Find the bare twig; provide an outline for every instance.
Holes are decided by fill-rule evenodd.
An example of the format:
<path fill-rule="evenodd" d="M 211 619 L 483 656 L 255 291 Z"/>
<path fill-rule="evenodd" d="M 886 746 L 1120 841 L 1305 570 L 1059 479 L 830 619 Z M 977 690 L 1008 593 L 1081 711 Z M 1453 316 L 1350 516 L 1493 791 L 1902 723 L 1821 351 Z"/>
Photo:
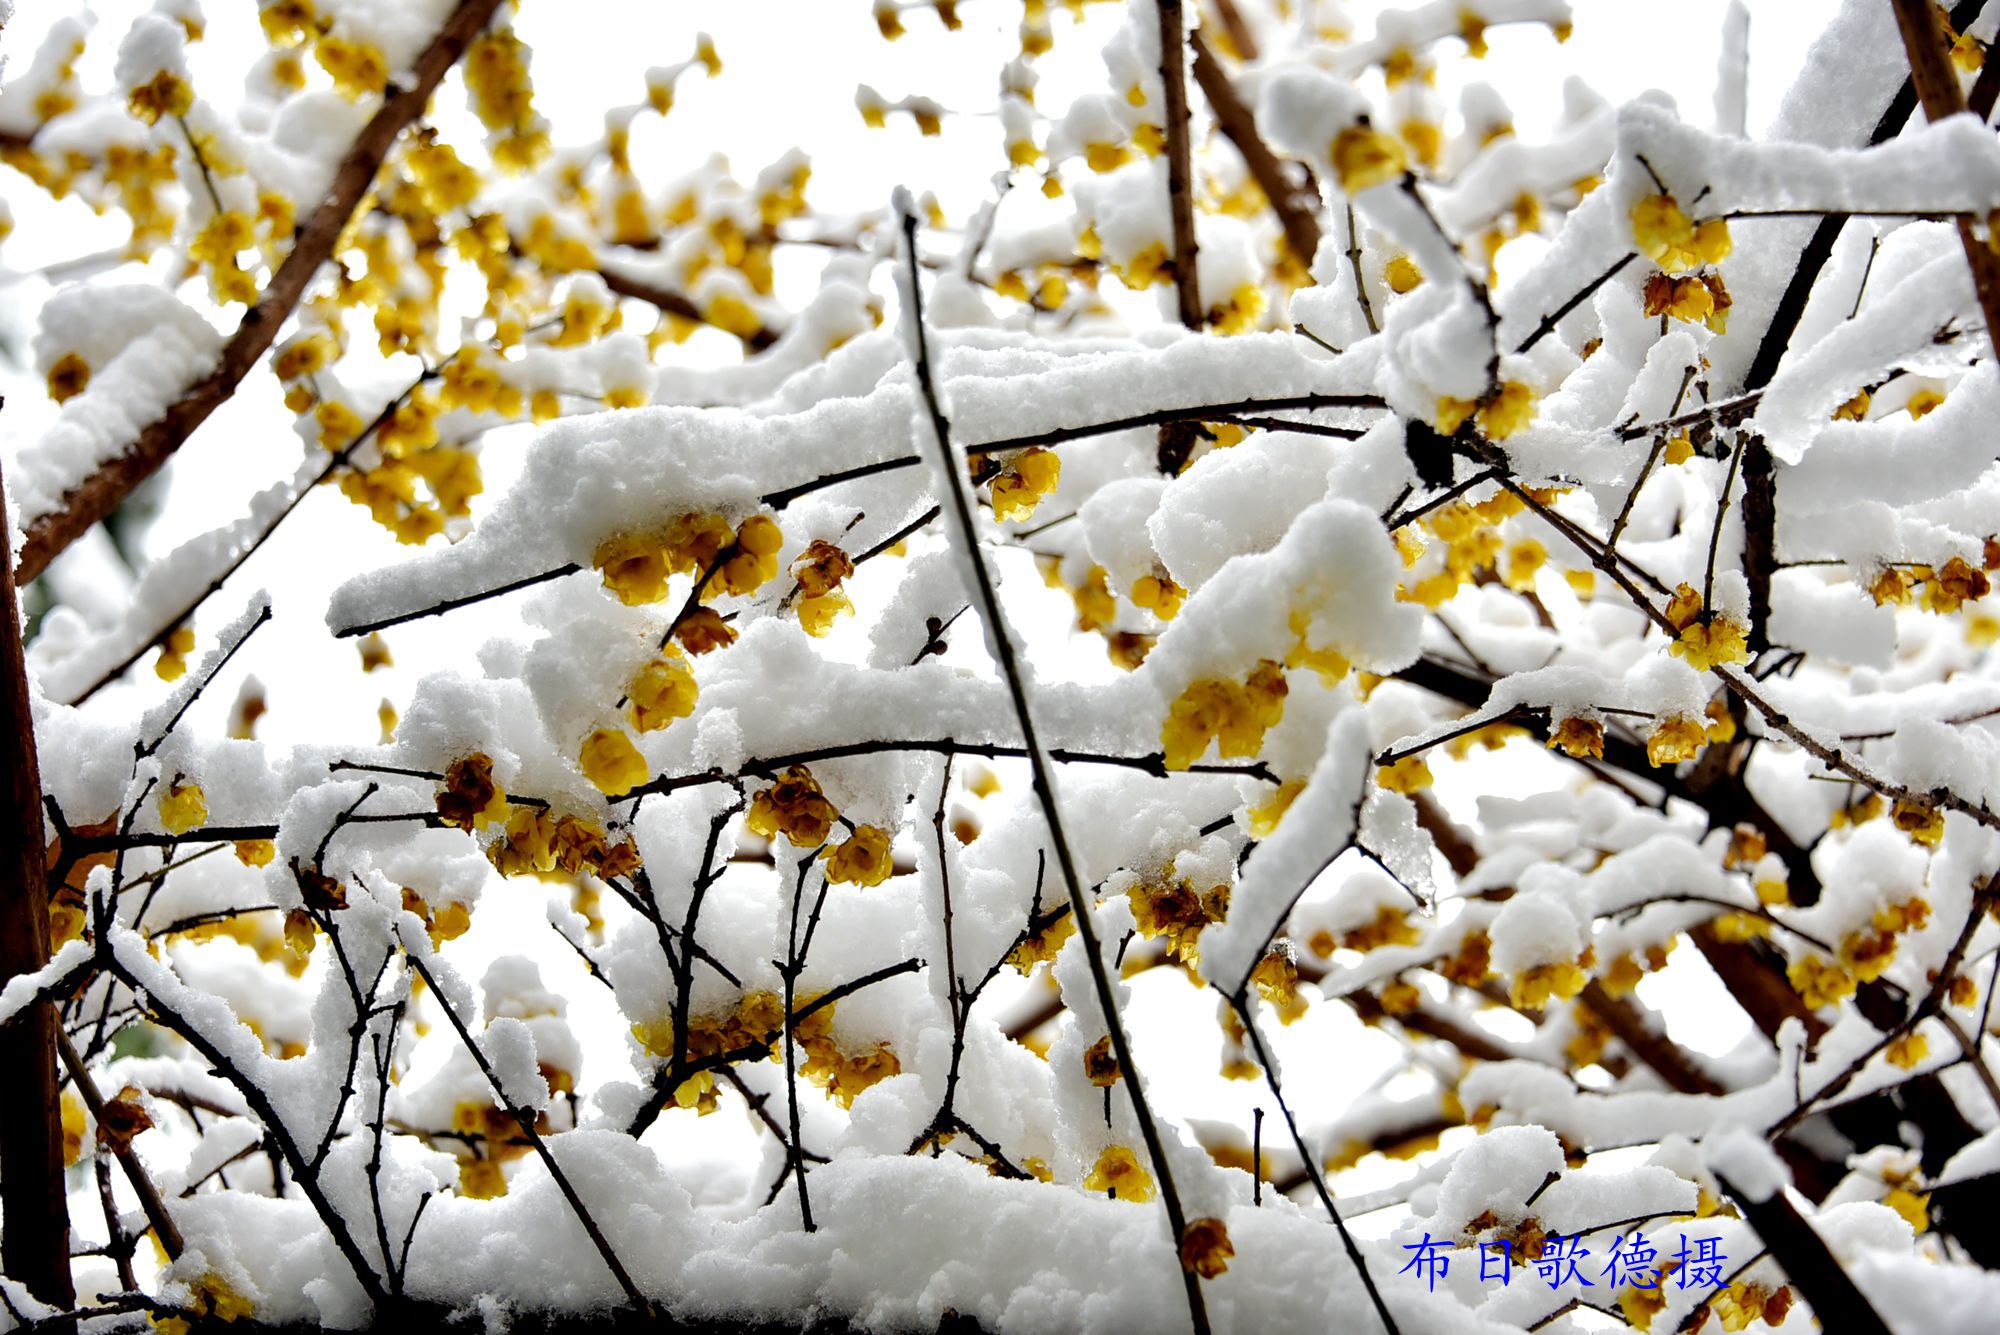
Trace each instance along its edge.
<path fill-rule="evenodd" d="M 1033 787 L 1058 860 L 1079 941 L 1090 969 L 1095 996 L 1103 1015 L 1116 1059 L 1158 1183 L 1176 1249 L 1185 1233 L 1187 1223 L 1169 1160 L 1148 1103 L 1119 1013 L 1089 904 L 1065 832 L 1050 765 L 1042 749 L 1009 626 L 978 543 L 969 503 L 958 477 L 963 465 L 954 457 L 949 428 L 934 386 L 924 325 L 920 276 L 916 262 L 916 218 L 906 210 L 902 218 L 905 315 L 909 322 L 918 385 L 927 408 L 932 443 L 939 456 L 940 481 L 949 495 L 953 538 L 965 551 L 997 666 L 1008 686 L 1011 703 L 1028 753 Z M 1210 1327 L 1199 1278 L 1188 1268 L 1181 1269 L 1195 1335 L 1206 1335 Z"/>

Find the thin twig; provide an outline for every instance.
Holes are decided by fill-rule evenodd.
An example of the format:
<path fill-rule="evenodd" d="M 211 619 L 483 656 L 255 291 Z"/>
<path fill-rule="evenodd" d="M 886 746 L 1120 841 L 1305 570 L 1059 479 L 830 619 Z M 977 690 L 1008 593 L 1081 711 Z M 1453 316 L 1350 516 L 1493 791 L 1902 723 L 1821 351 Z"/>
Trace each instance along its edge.
<path fill-rule="evenodd" d="M 1041 747 L 1009 623 L 1000 604 L 977 539 L 970 506 L 958 476 L 961 466 L 950 444 L 950 431 L 933 380 L 924 325 L 920 274 L 916 262 L 916 218 L 906 210 L 901 219 L 904 248 L 903 292 L 918 385 L 925 404 L 942 487 L 949 493 L 953 538 L 966 554 L 996 662 L 1006 683 L 1030 765 L 1033 785 L 1065 885 L 1080 946 L 1089 965 L 1095 996 L 1101 1009 L 1126 1090 L 1159 1185 L 1176 1251 L 1186 1231 L 1186 1220 L 1171 1165 L 1155 1124 L 1119 1013 L 1089 905 L 1064 828 L 1050 765 Z M 1198 1276 L 1181 1266 L 1193 1331 L 1205 1335 L 1210 1327 Z"/>

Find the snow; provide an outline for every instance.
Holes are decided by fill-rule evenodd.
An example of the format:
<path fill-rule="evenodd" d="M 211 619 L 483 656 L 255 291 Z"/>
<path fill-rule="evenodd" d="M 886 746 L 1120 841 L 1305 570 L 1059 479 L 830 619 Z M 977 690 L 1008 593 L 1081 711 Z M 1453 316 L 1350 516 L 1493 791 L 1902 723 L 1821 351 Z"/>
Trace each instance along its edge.
<path fill-rule="evenodd" d="M 1883 1033 L 1848 1003 L 1819 1005 L 1770 1043 L 1682 935 L 1717 921 L 1770 928 L 1758 954 L 1781 979 L 1922 901 L 1880 985 L 1920 996 L 1943 965 L 2000 841 L 1955 811 L 1933 847 L 1882 817 L 1828 827 L 1858 793 L 1784 740 L 1764 709 L 1916 791 L 2000 801 L 1991 605 L 1956 613 L 1878 605 L 1866 585 L 1890 563 L 1983 566 L 1999 490 L 1994 375 L 1955 227 L 1948 219 L 1857 219 L 1837 243 L 1793 346 L 1756 402 L 1629 495 L 1659 442 L 1652 424 L 1730 402 L 1811 220 L 1732 216 L 1730 332 L 1644 314 L 1650 264 L 1628 263 L 1524 353 L 1554 310 L 1633 251 L 1632 205 L 1664 188 L 1694 219 L 1825 208 L 1984 216 L 2000 202 L 1992 133 L 1969 117 L 1859 148 L 1903 74 L 1886 7 L 1842 5 L 1773 137 L 1748 139 L 1747 6 L 1729 5 L 1711 133 L 1658 96 L 1613 106 L 1576 80 L 1526 138 L 1492 81 L 1441 76 L 1482 25 L 1567 23 L 1556 0 L 1450 0 L 1365 14 L 1366 35 L 1317 43 L 1247 4 L 1266 55 L 1231 65 L 1279 150 L 1331 186 L 1341 131 L 1449 124 L 1439 170 L 1317 211 L 1325 232 L 1308 288 L 1269 280 L 1276 220 L 1212 207 L 1249 180 L 1197 107 L 1199 280 L 1210 305 L 1267 285 L 1260 330 L 1228 338 L 1179 329 L 1166 280 L 1136 294 L 1085 281 L 1169 252 L 1164 163 L 1084 172 L 1092 145 L 1129 146 L 1158 123 L 1157 13 L 1144 2 L 1052 30 L 1102 39 L 1102 71 L 1021 58 L 995 118 L 949 98 L 953 117 L 1066 160 L 1061 197 L 1034 198 L 1033 171 L 919 242 L 925 319 L 905 260 L 885 243 L 910 194 L 770 226 L 759 205 L 807 167 L 800 152 L 738 178 L 718 156 L 662 188 L 644 178 L 649 208 L 686 199 L 695 216 L 651 250 L 606 239 L 590 145 L 615 130 L 649 145 L 645 104 L 596 105 L 584 144 L 518 182 L 480 186 L 515 234 L 551 222 L 609 274 L 747 303 L 774 344 L 724 367 L 715 330 L 650 349 L 635 302 L 628 328 L 492 354 L 512 387 L 564 400 L 629 388 L 655 405 L 523 423 L 478 444 L 492 491 L 439 539 L 392 560 L 309 507 L 318 445 L 285 441 L 220 517 L 98 535 L 54 566 L 29 655 L 47 790 L 74 827 L 129 816 L 140 845 L 83 875 L 92 895 L 123 887 L 103 941 L 68 945 L 0 993 L 0 1018 L 111 959 L 127 982 L 84 982 L 78 1016 L 132 1001 L 168 1016 L 193 1044 L 134 1058 L 91 1053 L 110 1088 L 130 1081 L 163 1123 L 143 1146 L 191 1244 L 179 1265 L 145 1272 L 170 1301 L 225 1279 L 263 1321 L 364 1327 L 376 1314 L 308 1192 L 319 1193 L 370 1265 L 410 1238 L 408 1292 L 498 1328 L 536 1312 L 606 1313 L 626 1296 L 546 1163 L 446 1132 L 463 1115 L 541 1118 L 539 1135 L 636 1285 L 678 1320 L 828 1320 L 934 1330 L 948 1311 L 997 1331 L 1180 1329 L 1185 1305 L 1163 1209 L 1084 1188 L 1102 1154 L 1143 1148 L 1132 1100 L 1089 1080 L 1085 1054 L 1107 1035 L 1092 965 L 1110 973 L 1183 1204 L 1231 1233 L 1230 1268 L 1202 1285 L 1217 1330 L 1344 1328 L 1366 1318 L 1352 1262 L 1304 1189 L 1253 1191 L 1202 1145 L 1245 1151 L 1280 1082 L 1403 1332 L 1566 1328 L 1559 1297 L 1484 1289 L 1460 1262 L 1434 1293 L 1397 1269 L 1425 1232 L 1463 1247 L 1526 1226 L 1593 1234 L 1695 1220 L 1719 1179 L 1770 1200 L 1791 1180 L 1766 1138 L 1806 1099 L 1838 1106 L 1933 1073 L 1975 1132 L 1987 1132 L 1986 1095 L 1937 1020 L 1906 1070 L 1876 1052 Z M 1670 655 L 1656 626 L 1548 518 L 1482 483 L 1393 536 L 1385 518 L 1438 498 L 1409 426 L 1502 380 L 1528 387 L 1535 419 L 1501 441 L 1460 436 L 1456 477 L 1507 464 L 1544 505 L 1600 538 L 1655 607 L 1683 580 L 1744 621 L 1743 479 L 1728 464 L 1740 428 L 1767 442 L 1777 464 L 1778 573 L 1742 739 L 1609 780 L 1520 737 L 1455 739 L 1492 722 L 1604 725 L 1622 754 L 1667 720 L 1706 721 L 1722 683 Z M 7 441 L 10 519 L 24 529 L 214 364 L 220 339 L 168 246 L 159 264 L 22 300 L 36 326 L 30 390 L 74 356 L 89 386 Z M 592 562 L 606 541 L 692 515 L 782 526 L 778 578 L 713 602 L 734 643 L 689 654 L 691 714 L 633 738 L 647 782 L 608 800 L 579 763 L 579 742 L 598 728 L 631 729 L 621 696 L 660 652 L 692 581 L 653 605 L 609 597 Z M 314 85 L 295 94 L 267 57 L 239 110 L 187 44 L 184 3 L 143 16 L 117 52 L 121 87 L 192 66 L 203 90 L 190 124 L 242 163 L 218 183 L 224 206 L 306 205 L 373 108 Z M 1881 1200 L 1887 1174 L 1916 1173 L 1916 1155 L 1858 1144 L 1847 1178 L 1820 1207 L 1800 1206 L 1899 1329 L 1962 1328 L 1992 1278 L 1917 1237 Z M 671 1018 L 684 1003 L 701 1034 L 771 1016 L 761 995 L 855 989 L 799 1027 L 808 1067 L 733 1066 L 713 1089 L 667 1089 Z M 46 122 L 30 103 L 61 71 L 80 20 L 0 88 L 0 125 L 92 162 L 175 134 L 96 92 Z M 796 764 L 841 819 L 889 831 L 892 865 L 878 885 L 831 880 L 840 863 L 742 818 Z M 1282 669 L 1283 701 L 1249 755 L 1203 755 L 1193 770 L 1166 770 L 1175 702 Z M 1510 981 L 1574 965 L 1668 1041 L 1695 1048 L 1720 1095 L 1676 1093 L 1595 992 L 1501 1006 Z M 500 843 L 549 824 L 639 848 L 644 870 L 607 879 L 574 871 L 501 882 Z M 406 67 L 450 8 L 329 0 L 331 31 Z M 1230 1026 L 1260 961 L 1297 968 L 1305 1016 L 1255 1007 L 1270 1083 L 1221 1081 L 1215 1060 L 1248 1059 Z M 824 639 L 797 617 L 791 566 L 817 541 L 868 559 L 842 585 L 855 605 Z M 164 834 L 160 787 L 199 783 L 210 824 L 274 829 L 278 858 L 258 870 L 218 843 Z M 1001 523 L 967 462 L 1014 466 L 1030 442 L 1062 461 L 1034 516 Z M 468 834 L 436 819 L 441 775 L 477 752 L 512 801 Z M 282 520 L 312 546 L 314 581 L 215 591 Z M 1138 938 L 1145 892 L 1183 885 L 1207 896 L 1197 954 Z M 1049 773 L 1101 961 L 1046 915 L 1071 909 L 1029 760 Z M 188 620 L 196 661 L 177 685 L 143 679 L 64 705 Z M 391 620 L 399 664 L 366 681 L 318 627 Z M 1762 902 L 1804 863 L 1738 852 L 1750 820 L 1809 848 L 1812 906 Z M 316 379 L 352 406 L 411 382 L 356 353 Z M 773 241 L 776 290 L 715 259 L 721 235 Z M 603 278 L 579 271 L 517 296 L 611 303 Z M 289 716 L 250 741 L 218 721 L 267 693 Z M 1035 310 L 992 285 L 1062 273 L 1069 295 Z M 1200 435 L 1184 468 L 1162 461 L 1161 419 L 1187 413 Z M 1413 798 L 1378 758 L 1420 751 L 1435 773 Z M 1188 595 L 1174 615 L 1133 599 L 1137 581 L 1164 575 Z M 181 242 L 213 206 L 183 158 Z M 928 353 L 950 439 L 938 440 L 913 370 Z M 993 652 L 1016 649 L 1041 755 Z M 1992 1134 L 1962 1150 L 1934 1181 L 1990 1170 Z M 505 1195 L 480 1200 L 459 1174 L 503 1158 Z M 392 738 L 349 725 L 380 696 L 401 709 Z M 810 1154 L 798 1186 L 783 1180 L 790 1113 Z M 455 409 L 443 434 L 455 445 L 502 423 Z M 1448 568 L 1466 585 L 1441 609 L 1413 593 Z M 916 1152 L 948 1100 L 961 1125 L 936 1154 Z M 1699 1226 L 1746 1258 L 1757 1244 L 1726 1216 Z M 1539 543 L 1548 564 L 1510 583 L 1505 555 Z M 1978 989 L 1997 931 L 1981 926 L 1964 971 Z M 437 312 L 440 356 L 479 297 Z M 1304 1168 L 1267 1120 L 1267 1166 Z M 1452 699 L 1395 674 L 1461 674 Z M 1349 1164 L 1348 1148 L 1449 1129 Z M 296 1148 L 273 1186 L 267 1128 Z"/>
<path fill-rule="evenodd" d="M 66 354 L 79 355 L 90 370 L 86 388 L 63 404 L 55 422 L 33 442 L 23 444 L 7 470 L 9 492 L 20 514 L 12 530 L 17 548 L 26 525 L 61 508 L 62 496 L 105 461 L 117 455 L 181 393 L 215 366 L 222 337 L 194 310 L 163 289 L 141 285 L 74 284 L 58 292 L 44 307 L 34 350 L 43 376 Z"/>

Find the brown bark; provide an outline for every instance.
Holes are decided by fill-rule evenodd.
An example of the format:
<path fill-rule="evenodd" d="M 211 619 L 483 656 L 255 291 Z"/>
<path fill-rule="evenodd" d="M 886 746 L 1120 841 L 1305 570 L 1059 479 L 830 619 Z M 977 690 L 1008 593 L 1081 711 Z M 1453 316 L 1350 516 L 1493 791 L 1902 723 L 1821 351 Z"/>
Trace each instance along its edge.
<path fill-rule="evenodd" d="M 491 17 L 500 0 L 463 0 L 415 62 L 415 78 L 409 88 L 393 89 L 359 135 L 337 170 L 327 193 L 294 238 L 292 249 L 223 349 L 216 368 L 173 403 L 123 452 L 65 494 L 61 508 L 34 521 L 29 527 L 14 582 L 21 585 L 37 576 L 56 555 L 112 512 L 138 485 L 153 474 L 236 389 L 273 342 L 368 189 L 402 128 L 422 114 L 438 82 Z"/>
<path fill-rule="evenodd" d="M 1315 213 L 1319 203 L 1316 190 L 1309 193 L 1287 173 L 1288 164 L 1272 151 L 1257 129 L 1253 116 L 1198 30 L 1191 37 L 1194 54 L 1192 71 L 1223 134 L 1232 142 L 1280 220 L 1289 249 L 1301 265 L 1313 263 L 1322 233 Z"/>
<path fill-rule="evenodd" d="M 1197 331 L 1205 325 L 1206 312 L 1200 297 L 1196 264 L 1197 249 L 1193 212 L 1189 114 L 1185 83 L 1185 31 L 1180 0 L 1158 0 L 1162 80 L 1164 84 L 1169 197 L 1178 316 L 1185 327 Z"/>
<path fill-rule="evenodd" d="M 1912 73 L 1911 79 L 1928 120 L 1935 121 L 1968 110 L 1955 71 L 1950 63 L 1934 6 L 1927 0 L 1892 0 Z M 2000 351 L 2000 257 L 1974 233 L 1971 220 L 1961 216 L 1956 222 L 1992 346 Z"/>
<path fill-rule="evenodd" d="M 42 1301 L 66 1309 L 75 1301 L 68 1255 L 68 1220 L 55 1049 L 58 1018 L 54 1005 L 43 1001 L 0 1030 L 0 1069 L 8 1073 L 10 1087 L 0 1106 L 0 1267 Z M 39 772 L 5 510 L 0 507 L 0 738 L 4 747 L 6 788 L 0 795 L 0 977 L 7 979 L 39 970 L 49 958 L 47 895 L 43 865 L 45 841 Z"/>

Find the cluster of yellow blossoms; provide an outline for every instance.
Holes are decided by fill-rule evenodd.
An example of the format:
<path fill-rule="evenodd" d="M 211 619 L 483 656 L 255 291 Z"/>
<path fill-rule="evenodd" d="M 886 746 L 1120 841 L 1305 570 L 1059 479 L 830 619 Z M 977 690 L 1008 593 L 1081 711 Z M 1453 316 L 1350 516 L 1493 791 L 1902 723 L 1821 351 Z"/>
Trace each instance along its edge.
<path fill-rule="evenodd" d="M 699 574 L 716 569 L 701 591 L 704 601 L 723 594 L 753 593 L 778 572 L 777 553 L 783 542 L 782 529 L 769 515 L 753 514 L 734 528 L 718 515 L 690 513 L 679 517 L 663 531 L 621 534 L 601 542 L 592 555 L 592 565 L 600 571 L 606 588 L 628 606 L 659 602 L 667 596 L 670 578 L 676 574 Z"/>
<path fill-rule="evenodd" d="M 1679 584 L 1663 614 L 1678 636 L 1669 646 L 1669 654 L 1684 659 L 1695 671 L 1707 671 L 1713 667 L 1748 661 L 1747 630 L 1739 623 L 1724 615 L 1705 611 L 1700 593 L 1689 584 Z"/>
<path fill-rule="evenodd" d="M 1788 966 L 1788 978 L 1808 1007 L 1816 1008 L 1837 1003 L 1853 994 L 1859 984 L 1879 979 L 1896 957 L 1900 933 L 1920 930 L 1929 922 L 1930 905 L 1920 897 L 1913 897 L 1877 910 L 1867 925 L 1844 936 L 1838 946 L 1837 959 L 1830 961 L 1817 954 L 1806 954 Z"/>
<path fill-rule="evenodd" d="M 1201 758 L 1213 740 L 1223 758 L 1255 757 L 1267 731 L 1281 720 L 1288 687 L 1281 665 L 1263 659 L 1242 683 L 1216 678 L 1201 678 L 1189 684 L 1171 704 L 1161 733 L 1167 769 L 1184 770 Z"/>
<path fill-rule="evenodd" d="M 1420 939 L 1419 932 L 1403 909 L 1385 905 L 1378 909 L 1373 919 L 1361 925 L 1336 934 L 1331 930 L 1322 928 L 1312 933 L 1307 942 L 1308 949 L 1319 958 L 1330 958 L 1338 948 L 1365 952 L 1384 947 L 1413 945 Z"/>
<path fill-rule="evenodd" d="M 474 111 L 491 133 L 489 146 L 496 164 L 509 171 L 527 171 L 547 156 L 551 148 L 547 125 L 534 110 L 532 85 L 528 74 L 528 49 L 509 26 L 482 34 L 470 47 L 464 61 L 464 76 Z"/>
<path fill-rule="evenodd" d="M 1442 566 L 1425 565 L 1426 573 L 1399 587 L 1397 597 L 1435 610 L 1451 600 L 1466 583 L 1483 581 L 1491 571 L 1509 588 L 1522 593 L 1533 591 L 1535 577 L 1548 562 L 1548 551 L 1538 539 L 1523 534 L 1510 541 L 1500 530 L 1504 522 L 1526 510 L 1525 501 L 1504 489 L 1479 502 L 1458 501 L 1436 509 L 1416 524 L 1400 527 L 1393 536 L 1406 567 L 1416 567 L 1429 550 L 1425 531 L 1443 545 Z M 1581 598 L 1587 593 L 1591 578 L 1588 571 L 1564 572 Z M 1561 492 L 1551 489 L 1529 491 L 1539 504 L 1551 504 Z"/>
<path fill-rule="evenodd" d="M 1504 381 L 1493 392 L 1476 401 L 1447 396 L 1440 398 L 1436 414 L 1436 429 L 1448 436 L 1456 433 L 1469 417 L 1482 435 L 1489 440 L 1503 440 L 1524 429 L 1532 422 L 1537 410 L 1535 394 L 1530 386 L 1518 381 Z"/>
<path fill-rule="evenodd" d="M 475 833 L 498 826 L 501 834 L 487 847 L 487 856 L 502 875 L 593 874 L 607 878 L 628 874 L 640 864 L 636 848 L 629 840 L 612 845 L 603 826 L 578 815 L 557 815 L 540 802 L 513 802 L 492 776 L 490 757 L 477 751 L 455 761 L 448 768 L 435 803 L 443 824 Z"/>
<path fill-rule="evenodd" d="M 793 1024 L 793 1040 L 803 1054 L 798 1072 L 845 1108 L 864 1090 L 900 1072 L 900 1062 L 887 1043 L 871 1043 L 850 1054 L 833 1038 L 835 1004 L 827 1004 L 798 1015 Z M 782 999 L 772 992 L 760 991 L 741 996 L 734 1011 L 690 1017 L 685 1042 L 685 1059 L 696 1064 L 737 1053 L 754 1060 L 767 1052 L 772 1060 L 783 1060 L 779 1039 L 787 1022 Z M 704 1070 L 689 1077 L 672 1093 L 676 1105 L 706 1115 L 717 1107 L 718 1091 L 713 1072 Z M 644 1049 L 658 1059 L 671 1060 L 675 1054 L 675 1032 L 670 1019 L 634 1024 L 631 1031 Z M 796 1005 L 803 1012 L 814 999 L 801 996 Z"/>
<path fill-rule="evenodd" d="M 1128 894 L 1139 934 L 1146 939 L 1166 938 L 1168 956 L 1192 967 L 1199 959 L 1198 936 L 1206 926 L 1223 920 L 1229 906 L 1230 886 L 1217 883 L 1204 892 L 1198 891 L 1184 879 L 1179 877 L 1158 881 L 1142 879 L 1129 888 Z"/>
<path fill-rule="evenodd" d="M 1974 567 L 1961 557 L 1953 556 L 1941 568 L 1919 565 L 1906 568 L 1884 567 L 1868 584 L 1868 591 L 1878 605 L 1911 603 L 1913 592 L 1920 592 L 1920 604 L 1925 611 L 1940 614 L 1956 613 L 1965 603 L 1980 600 L 1991 592 L 1991 581 L 1986 570 Z"/>
<path fill-rule="evenodd" d="M 1552 999 L 1568 1000 L 1580 993 L 1590 980 L 1590 971 L 1595 962 L 1594 948 L 1587 946 L 1576 960 L 1547 962 L 1529 967 L 1514 978 L 1510 988 L 1510 1001 L 1518 1009 L 1540 1009 Z"/>

